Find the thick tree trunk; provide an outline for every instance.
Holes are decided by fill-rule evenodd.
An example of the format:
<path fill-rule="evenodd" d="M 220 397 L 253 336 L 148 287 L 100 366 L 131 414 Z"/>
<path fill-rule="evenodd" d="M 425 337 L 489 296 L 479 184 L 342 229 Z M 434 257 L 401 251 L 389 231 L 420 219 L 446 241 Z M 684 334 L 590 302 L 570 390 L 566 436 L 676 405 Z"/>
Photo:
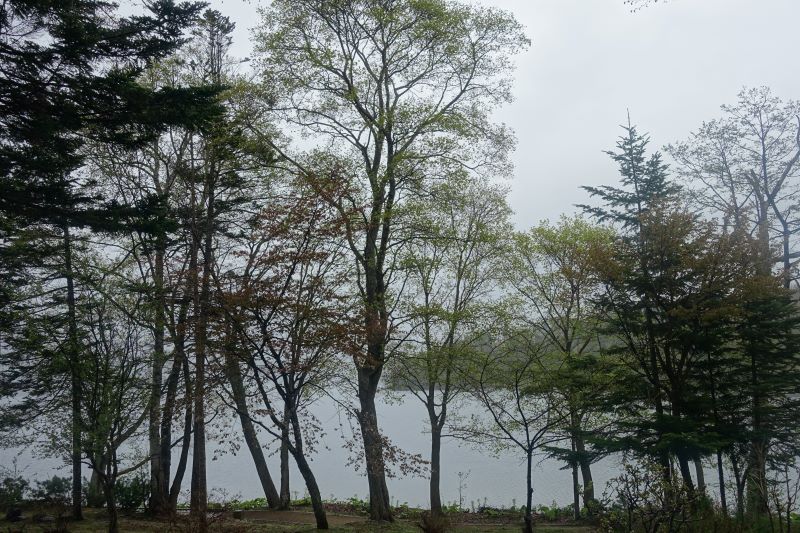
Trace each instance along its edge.
<path fill-rule="evenodd" d="M 695 458 L 694 461 L 695 471 L 697 483 L 697 488 L 700 493 L 705 493 L 705 489 L 706 489 L 704 473 L 702 462 L 699 458 Z"/>
<path fill-rule="evenodd" d="M 104 490 L 106 498 L 106 503 L 108 519 L 108 533 L 119 533 L 119 525 L 118 512 L 116 504 L 115 491 L 115 483 L 107 483 Z"/>
<path fill-rule="evenodd" d="M 375 398 L 382 368 L 370 368 L 362 366 L 358 368 L 359 395 L 360 407 L 358 418 L 364 446 L 367 479 L 368 479 L 370 502 L 370 519 L 378 521 L 392 521 L 390 501 L 385 475 L 385 466 L 383 454 L 383 444 L 378 425 L 375 404 Z"/>
<path fill-rule="evenodd" d="M 81 463 L 82 455 L 81 422 L 81 383 L 76 306 L 71 240 L 69 228 L 66 224 L 63 228 L 63 238 L 65 269 L 65 276 L 67 287 L 68 324 L 71 400 L 71 440 L 72 492 L 72 512 L 74 520 L 82 520 L 82 482 Z"/>
<path fill-rule="evenodd" d="M 227 355 L 226 368 L 236 408 L 240 421 L 245 441 L 249 450 L 270 509 L 277 509 L 281 507 L 281 501 L 271 476 L 253 423 L 250 417 L 241 372 L 238 361 L 230 354 Z"/>
<path fill-rule="evenodd" d="M 437 420 L 431 420 L 431 459 L 430 482 L 430 511 L 432 515 L 442 515 L 442 506 L 440 492 L 441 462 L 441 427 Z"/>

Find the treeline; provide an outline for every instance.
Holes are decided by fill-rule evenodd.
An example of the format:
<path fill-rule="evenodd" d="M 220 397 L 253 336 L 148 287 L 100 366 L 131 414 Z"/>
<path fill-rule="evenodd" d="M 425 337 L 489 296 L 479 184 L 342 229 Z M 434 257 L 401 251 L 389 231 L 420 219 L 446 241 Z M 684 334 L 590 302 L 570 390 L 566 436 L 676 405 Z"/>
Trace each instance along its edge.
<path fill-rule="evenodd" d="M 289 460 L 298 466 L 320 529 L 328 528 L 321 493 L 309 461 L 321 429 L 314 416 L 314 400 L 330 395 L 352 419 L 358 433 L 346 442 L 368 482 L 370 519 L 392 520 L 387 473 L 419 469 L 421 461 L 394 446 L 380 430 L 375 396 L 388 384 L 406 389 L 423 403 L 430 423 L 430 513 L 441 516 L 441 443 L 444 435 L 515 451 L 527 459 L 526 531 L 532 531 L 533 458 L 548 453 L 573 470 L 574 508 L 616 529 L 702 530 L 715 496 L 705 487 L 703 464 L 717 467 L 720 517 L 732 513 L 731 524 L 789 528 L 798 497 L 798 309 L 794 298 L 800 146 L 799 105 L 777 99 L 766 89 L 744 90 L 722 115 L 668 150 L 672 170 L 630 123 L 609 157 L 619 166 L 620 184 L 586 188 L 584 214 L 515 232 L 502 178 L 509 174 L 514 135 L 491 119 L 494 110 L 511 99 L 512 57 L 529 45 L 520 25 L 505 11 L 443 1 L 274 1 L 262 11 L 249 61 L 229 57 L 234 25 L 223 14 L 198 4 L 152 3 L 149 15 L 122 18 L 102 1 L 43 4 L 18 0 L 2 5 L 0 75 L 2 197 L 0 201 L 0 395 L 0 425 L 6 446 L 36 443 L 50 455 L 70 458 L 74 518 L 81 518 L 83 475 L 90 475 L 90 504 L 108 507 L 110 531 L 118 531 L 116 487 L 122 477 L 143 469 L 149 473 L 149 513 L 175 515 L 184 477 L 191 480 L 190 514 L 197 531 L 207 529 L 206 445 L 221 439 L 247 445 L 270 508 L 289 508 Z M 614 501 L 603 500 L 593 482 L 592 464 L 611 453 L 622 453 L 630 464 L 614 483 Z M 238 418 L 242 436 L 213 431 L 214 419 Z M 482 416 L 466 417 L 458 407 L 466 399 L 482 405 Z M 280 472 L 269 470 L 265 451 L 279 448 Z M 143 441 L 147 453 L 131 453 Z"/>

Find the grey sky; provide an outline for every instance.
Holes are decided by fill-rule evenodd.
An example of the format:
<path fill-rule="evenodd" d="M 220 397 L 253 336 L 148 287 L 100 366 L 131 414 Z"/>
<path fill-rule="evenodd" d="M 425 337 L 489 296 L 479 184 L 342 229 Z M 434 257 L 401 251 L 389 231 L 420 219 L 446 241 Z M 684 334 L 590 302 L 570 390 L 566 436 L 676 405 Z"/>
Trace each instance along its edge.
<path fill-rule="evenodd" d="M 574 211 L 573 204 L 587 200 L 579 185 L 613 183 L 618 179 L 614 165 L 602 151 L 614 146 L 629 107 L 633 122 L 651 134 L 654 148 L 686 137 L 704 121 L 720 116 L 719 105 L 733 102 L 742 86 L 769 85 L 781 99 L 800 98 L 800 75 L 798 57 L 800 50 L 800 0 L 676 0 L 661 2 L 632 14 L 622 0 L 481 0 L 481 4 L 498 6 L 511 11 L 525 27 L 534 45 L 517 59 L 515 102 L 500 111 L 497 118 L 514 128 L 519 143 L 514 158 L 516 167 L 510 198 L 518 227 L 526 228 L 545 218 L 556 219 L 560 213 Z M 211 4 L 238 23 L 234 54 L 240 57 L 250 55 L 249 29 L 258 22 L 257 8 L 267 0 L 211 0 Z"/>

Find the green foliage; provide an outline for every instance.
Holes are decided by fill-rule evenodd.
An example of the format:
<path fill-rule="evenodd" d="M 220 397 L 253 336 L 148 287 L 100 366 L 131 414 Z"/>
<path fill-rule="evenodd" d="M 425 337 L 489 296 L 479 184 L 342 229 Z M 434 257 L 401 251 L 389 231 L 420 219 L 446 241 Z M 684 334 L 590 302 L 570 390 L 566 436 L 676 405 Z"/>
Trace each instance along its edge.
<path fill-rule="evenodd" d="M 116 499 L 120 508 L 125 511 L 133 511 L 142 507 L 145 503 L 150 493 L 150 488 L 149 477 L 142 471 L 132 475 L 122 477 L 117 481 L 115 489 Z"/>
<path fill-rule="evenodd" d="M 20 476 L 8 476 L 4 478 L 0 484 L 0 508 L 8 508 L 24 500 L 29 488 L 29 482 Z"/>
<path fill-rule="evenodd" d="M 38 500 L 49 503 L 65 504 L 70 500 L 71 483 L 71 479 L 67 477 L 54 476 L 44 481 L 36 481 L 36 488 L 31 491 L 32 498 Z"/>

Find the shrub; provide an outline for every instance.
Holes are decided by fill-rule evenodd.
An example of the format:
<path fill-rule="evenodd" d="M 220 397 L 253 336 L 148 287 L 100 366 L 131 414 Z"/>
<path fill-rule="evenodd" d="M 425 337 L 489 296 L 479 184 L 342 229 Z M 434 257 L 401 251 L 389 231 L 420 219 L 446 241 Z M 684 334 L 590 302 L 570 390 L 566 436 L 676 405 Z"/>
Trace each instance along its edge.
<path fill-rule="evenodd" d="M 32 492 L 32 497 L 37 500 L 42 501 L 47 503 L 65 505 L 70 501 L 71 491 L 71 479 L 67 477 L 54 476 L 46 481 L 36 481 L 36 488 Z"/>
<path fill-rule="evenodd" d="M 132 476 L 120 478 L 117 482 L 116 487 L 116 498 L 118 506 L 125 511 L 132 511 L 141 508 L 149 496 L 150 490 L 149 479 L 141 472 Z"/>
<path fill-rule="evenodd" d="M 425 533 L 443 533 L 449 530 L 450 526 L 449 521 L 445 515 L 432 514 L 428 512 L 423 512 L 420 516 L 420 522 L 416 525 Z"/>
<path fill-rule="evenodd" d="M 22 501 L 29 487 L 29 482 L 20 476 L 9 476 L 4 478 L 0 484 L 0 506 L 7 508 L 13 506 Z"/>

